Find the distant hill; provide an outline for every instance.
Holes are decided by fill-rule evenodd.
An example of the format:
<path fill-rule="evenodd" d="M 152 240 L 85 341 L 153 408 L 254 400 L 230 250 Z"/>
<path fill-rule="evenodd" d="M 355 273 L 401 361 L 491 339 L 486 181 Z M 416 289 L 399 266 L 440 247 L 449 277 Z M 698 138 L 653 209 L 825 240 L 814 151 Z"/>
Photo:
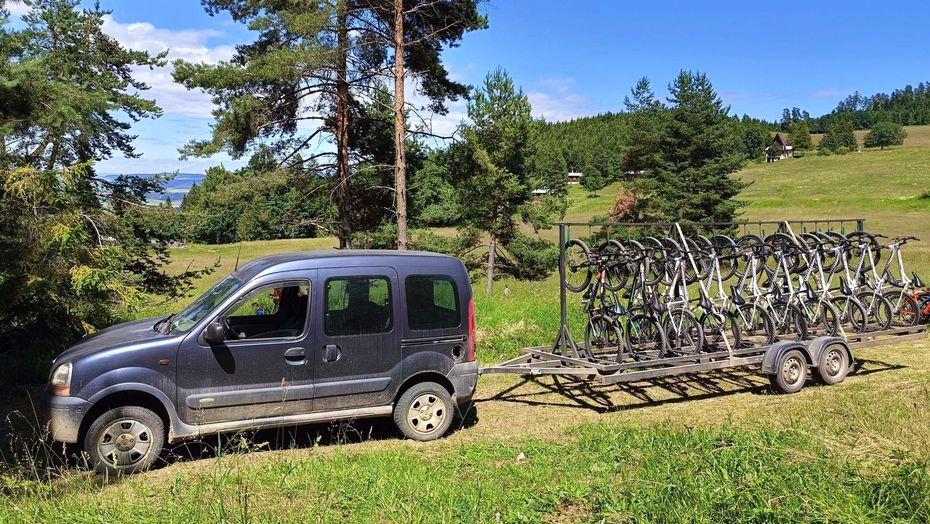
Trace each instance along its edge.
<path fill-rule="evenodd" d="M 174 206 L 179 206 L 184 197 L 194 184 L 201 184 L 205 175 L 201 173 L 177 173 L 174 177 L 165 184 L 165 194 L 151 193 L 146 195 L 147 201 L 152 204 L 160 203 L 165 201 L 166 197 L 170 197 Z M 160 175 L 170 175 L 170 173 L 150 173 L 146 174 L 136 173 L 129 173 L 125 176 L 134 176 L 143 178 L 147 178 Z M 121 174 L 101 174 L 100 177 L 107 180 L 113 180 Z"/>

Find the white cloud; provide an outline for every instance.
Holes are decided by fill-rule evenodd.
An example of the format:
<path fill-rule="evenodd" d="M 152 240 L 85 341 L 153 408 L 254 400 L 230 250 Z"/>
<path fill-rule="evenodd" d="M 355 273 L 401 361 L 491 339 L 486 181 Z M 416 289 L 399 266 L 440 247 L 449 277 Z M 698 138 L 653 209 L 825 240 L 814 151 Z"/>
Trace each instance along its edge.
<path fill-rule="evenodd" d="M 223 32 L 211 29 L 191 30 L 175 30 L 159 28 L 148 22 L 122 23 L 117 21 L 110 15 L 104 15 L 103 30 L 125 46 L 133 49 L 147 51 L 154 54 L 169 50 L 168 58 L 172 60 L 177 59 L 214 64 L 231 58 L 235 51 L 234 46 L 226 45 L 211 47 L 207 45 L 209 39 L 224 36 Z"/>
<path fill-rule="evenodd" d="M 561 92 L 556 95 L 540 92 L 531 92 L 526 94 L 532 106 L 533 114 L 536 117 L 541 117 L 551 122 L 570 120 L 581 117 L 591 115 L 592 111 L 587 106 L 587 99 L 583 96 L 567 92 Z"/>
<path fill-rule="evenodd" d="M 223 36 L 223 32 L 210 29 L 196 30 L 175 30 L 159 28 L 148 22 L 122 23 L 117 21 L 110 15 L 104 16 L 103 30 L 129 49 L 147 51 L 153 55 L 167 51 L 168 66 L 158 68 L 137 68 L 134 72 L 135 78 L 149 85 L 151 89 L 145 92 L 144 96 L 155 99 L 157 104 L 168 114 L 174 114 L 197 118 L 210 118 L 213 106 L 209 96 L 199 91 L 190 91 L 175 82 L 172 77 L 173 66 L 169 62 L 177 59 L 214 64 L 231 58 L 236 50 L 233 45 L 208 46 L 210 39 Z"/>
<path fill-rule="evenodd" d="M 22 16 L 30 12 L 31 8 L 26 5 L 20 1 L 16 0 L 7 1 L 4 6 L 13 16 Z"/>

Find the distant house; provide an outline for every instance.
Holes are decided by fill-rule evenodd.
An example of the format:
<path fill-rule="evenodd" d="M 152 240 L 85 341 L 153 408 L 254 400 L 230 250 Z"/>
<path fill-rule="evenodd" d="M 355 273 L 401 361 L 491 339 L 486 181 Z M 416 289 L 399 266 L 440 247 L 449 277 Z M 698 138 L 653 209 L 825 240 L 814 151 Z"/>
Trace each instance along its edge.
<path fill-rule="evenodd" d="M 550 189 L 541 188 L 537 188 L 532 191 L 532 194 L 535 199 L 541 199 L 547 195 L 550 194 Z"/>
<path fill-rule="evenodd" d="M 568 183 L 571 184 L 579 184 L 583 175 L 579 172 L 571 171 L 573 172 L 568 173 Z"/>
<path fill-rule="evenodd" d="M 766 149 L 766 162 L 773 162 L 782 159 L 789 158 L 794 156 L 793 146 L 788 145 L 787 139 L 781 132 L 776 133 L 770 145 Z"/>

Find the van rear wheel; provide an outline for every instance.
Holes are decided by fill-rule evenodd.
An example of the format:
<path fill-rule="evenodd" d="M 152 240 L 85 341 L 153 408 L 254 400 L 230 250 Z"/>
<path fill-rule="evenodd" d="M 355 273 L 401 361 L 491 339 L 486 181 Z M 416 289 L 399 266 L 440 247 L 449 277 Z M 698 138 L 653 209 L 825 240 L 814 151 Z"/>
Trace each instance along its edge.
<path fill-rule="evenodd" d="M 429 441 L 440 437 L 447 432 L 451 425 L 454 414 L 454 409 L 451 395 L 442 385 L 432 382 L 424 382 L 415 385 L 406 391 L 397 402 L 394 408 L 394 421 L 400 431 L 408 438 L 420 441 Z"/>
<path fill-rule="evenodd" d="M 104 412 L 89 426 L 84 439 L 84 450 L 90 457 L 90 462 L 99 473 L 107 473 L 112 475 L 137 473 L 148 469 L 160 455 L 165 441 L 164 423 L 158 415 L 150 410 L 136 406 L 123 406 Z"/>

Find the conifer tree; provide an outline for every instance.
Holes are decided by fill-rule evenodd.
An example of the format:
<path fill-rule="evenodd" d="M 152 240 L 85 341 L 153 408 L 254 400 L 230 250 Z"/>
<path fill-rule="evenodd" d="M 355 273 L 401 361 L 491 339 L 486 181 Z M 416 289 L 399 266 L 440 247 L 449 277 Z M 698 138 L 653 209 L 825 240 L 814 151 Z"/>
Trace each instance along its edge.
<path fill-rule="evenodd" d="M 460 153 L 456 163 L 459 174 L 461 205 L 465 224 L 486 233 L 489 239 L 487 257 L 485 265 L 486 291 L 489 295 L 493 292 L 493 283 L 498 274 L 498 266 L 504 266 L 513 274 L 533 274 L 544 265 L 538 262 L 553 254 L 551 243 L 521 235 L 519 229 L 520 223 L 529 223 L 536 228 L 547 226 L 556 200 L 534 201 L 532 197 L 533 181 L 528 164 L 534 142 L 530 103 L 525 93 L 516 87 L 508 74 L 499 69 L 489 74 L 468 105 L 468 115 L 472 123 L 463 127 L 465 142 L 458 147 Z"/>
<path fill-rule="evenodd" d="M 669 86 L 669 112 L 667 126 L 658 148 L 660 159 L 656 168 L 635 182 L 637 197 L 637 212 L 641 218 L 666 222 L 686 221 L 701 222 L 728 222 L 733 220 L 742 204 L 734 199 L 746 184 L 729 176 L 741 167 L 743 159 L 743 146 L 737 122 L 728 116 L 729 108 L 724 106 L 705 74 L 683 71 Z"/>
<path fill-rule="evenodd" d="M 811 136 L 810 126 L 807 120 L 801 120 L 791 124 L 790 133 L 791 141 L 794 148 L 801 151 L 813 149 L 813 144 Z"/>

